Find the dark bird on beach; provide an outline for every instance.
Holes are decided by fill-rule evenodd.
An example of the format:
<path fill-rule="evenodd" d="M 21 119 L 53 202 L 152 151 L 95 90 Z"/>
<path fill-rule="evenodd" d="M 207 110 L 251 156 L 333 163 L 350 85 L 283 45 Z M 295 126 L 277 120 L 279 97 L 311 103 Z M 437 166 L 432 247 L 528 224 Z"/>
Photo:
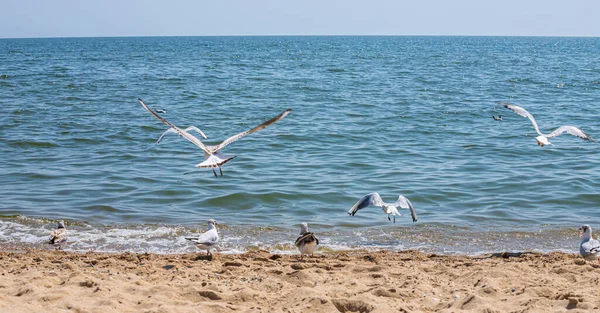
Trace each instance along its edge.
<path fill-rule="evenodd" d="M 315 248 L 319 243 L 319 241 L 313 233 L 308 231 L 308 226 L 305 222 L 301 223 L 300 228 L 301 229 L 300 236 L 296 239 L 295 244 L 298 248 L 301 254 L 301 257 L 306 254 L 307 256 L 308 254 L 312 255 Z"/>

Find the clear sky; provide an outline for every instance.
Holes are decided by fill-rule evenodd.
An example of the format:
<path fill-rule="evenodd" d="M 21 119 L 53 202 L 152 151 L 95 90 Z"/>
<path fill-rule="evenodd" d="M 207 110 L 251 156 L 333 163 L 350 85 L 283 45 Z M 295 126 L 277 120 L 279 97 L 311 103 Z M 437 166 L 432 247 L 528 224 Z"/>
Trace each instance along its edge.
<path fill-rule="evenodd" d="M 497 35 L 520 36 L 600 36 L 600 0 L 388 0 L 159 0 L 0 0 L 0 38 L 45 37 L 147 36 L 258 35 Z"/>

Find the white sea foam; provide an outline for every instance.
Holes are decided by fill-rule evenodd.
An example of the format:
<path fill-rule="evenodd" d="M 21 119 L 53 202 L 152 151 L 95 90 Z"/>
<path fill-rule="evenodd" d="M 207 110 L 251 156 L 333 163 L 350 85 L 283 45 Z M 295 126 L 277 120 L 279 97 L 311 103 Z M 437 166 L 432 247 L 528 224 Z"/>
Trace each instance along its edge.
<path fill-rule="evenodd" d="M 426 228 L 398 227 L 373 228 L 358 230 L 348 230 L 338 229 L 331 231 L 313 229 L 321 242 L 316 252 L 358 250 L 383 250 L 398 251 L 410 249 L 433 253 L 481 255 L 485 253 L 531 251 L 547 252 L 554 251 L 576 252 L 577 239 L 568 228 L 560 229 L 545 228 L 528 233 L 484 232 L 477 233 L 467 229 L 450 229 L 443 227 L 426 226 Z M 121 252 L 128 251 L 138 253 L 198 253 L 197 249 L 183 238 L 200 230 L 196 227 L 173 225 L 94 225 L 78 222 L 66 221 L 69 232 L 69 241 L 62 249 L 73 251 Z M 217 253 L 235 254 L 258 249 L 280 254 L 294 254 L 298 252 L 293 243 L 298 235 L 286 228 L 253 228 L 223 225 L 220 229 L 220 241 L 216 248 Z M 42 219 L 17 218 L 0 220 L 0 242 L 6 245 L 17 246 L 44 247 L 54 222 Z"/>

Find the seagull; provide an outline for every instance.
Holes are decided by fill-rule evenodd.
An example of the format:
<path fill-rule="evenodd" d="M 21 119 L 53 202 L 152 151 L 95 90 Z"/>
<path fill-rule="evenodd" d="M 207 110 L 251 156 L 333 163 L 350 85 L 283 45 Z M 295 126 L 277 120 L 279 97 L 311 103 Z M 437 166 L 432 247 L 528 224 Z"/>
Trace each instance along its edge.
<path fill-rule="evenodd" d="M 196 167 L 203 168 L 212 168 L 215 178 L 217 175 L 215 168 L 219 168 L 221 176 L 223 175 L 221 167 L 226 163 L 236 157 L 234 156 L 226 156 L 221 154 L 221 150 L 228 145 L 247 135 L 248 135 L 264 128 L 280 120 L 286 116 L 291 112 L 291 108 L 286 110 L 277 116 L 251 129 L 230 137 L 219 144 L 214 146 L 209 146 L 205 145 L 196 137 L 187 131 L 181 129 L 167 121 L 149 109 L 142 100 L 138 98 L 139 101 L 145 109 L 162 122 L 171 127 L 167 132 L 175 132 L 202 149 L 204 152 L 205 161 L 195 165 Z M 190 129 L 191 126 L 187 128 Z M 199 133 L 202 132 L 198 130 Z"/>
<path fill-rule="evenodd" d="M 212 255 L 210 249 L 218 243 L 219 237 L 216 226 L 218 224 L 211 218 L 208 222 L 208 230 L 202 234 L 198 237 L 185 237 L 185 239 L 193 242 L 198 248 L 203 250 L 207 250 L 207 255 Z"/>
<path fill-rule="evenodd" d="M 539 135 L 536 139 L 538 145 L 542 146 L 551 144 L 548 139 L 549 138 L 557 137 L 558 136 L 565 132 L 572 135 L 576 136 L 580 138 L 594 142 L 595 140 L 589 135 L 585 132 L 578 128 L 573 126 L 562 126 L 558 128 L 549 134 L 545 134 L 541 133 L 537 124 L 533 116 L 526 110 L 521 107 L 512 104 L 499 102 L 497 103 L 501 104 L 506 108 L 520 115 L 521 116 L 529 118 L 532 124 L 536 131 Z"/>
<path fill-rule="evenodd" d="M 319 243 L 319 241 L 313 233 L 308 231 L 308 226 L 305 222 L 300 224 L 300 230 L 301 228 L 300 237 L 296 238 L 295 244 L 298 248 L 301 254 L 301 258 L 304 254 L 308 254 L 312 255 L 315 248 Z"/>
<path fill-rule="evenodd" d="M 395 222 L 395 216 L 400 214 L 396 208 L 399 207 L 405 209 L 410 209 L 411 215 L 414 223 L 417 221 L 417 217 L 416 212 L 411 202 L 407 198 L 400 194 L 397 201 L 393 203 L 387 203 L 383 202 L 380 196 L 377 192 L 373 192 L 362 197 L 348 212 L 349 215 L 354 216 L 358 210 L 365 208 L 371 205 L 381 207 L 384 213 L 388 214 L 388 220 L 390 220 L 391 222 L 390 215 L 394 215 L 394 224 Z"/>
<path fill-rule="evenodd" d="M 63 220 L 57 222 L 57 228 L 52 230 L 50 234 L 50 238 L 48 243 L 54 245 L 58 251 L 67 240 L 67 231 Z"/>
<path fill-rule="evenodd" d="M 166 109 L 162 108 L 164 109 L 157 109 L 155 108 L 154 110 L 156 113 L 165 114 L 167 113 Z"/>
<path fill-rule="evenodd" d="M 582 240 L 580 246 L 580 255 L 586 260 L 590 261 L 594 261 L 598 260 L 600 263 L 600 241 L 596 240 L 592 238 L 592 228 L 588 225 L 584 225 L 579 229 Z"/>
<path fill-rule="evenodd" d="M 497 117 L 493 115 L 492 114 L 493 119 L 497 121 L 502 121 L 502 115 L 500 115 Z"/>

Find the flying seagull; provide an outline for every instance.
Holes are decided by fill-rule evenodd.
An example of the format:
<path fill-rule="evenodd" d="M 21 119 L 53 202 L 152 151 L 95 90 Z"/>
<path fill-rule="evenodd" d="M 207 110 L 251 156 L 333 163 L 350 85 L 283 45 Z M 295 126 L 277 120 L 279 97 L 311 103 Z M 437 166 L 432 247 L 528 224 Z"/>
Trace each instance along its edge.
<path fill-rule="evenodd" d="M 536 139 L 538 145 L 542 146 L 551 144 L 547 138 L 553 138 L 558 136 L 565 132 L 572 135 L 576 136 L 585 140 L 595 141 L 592 137 L 585 132 L 578 128 L 573 126 L 562 126 L 558 128 L 549 134 L 545 134 L 541 133 L 537 124 L 533 116 L 526 110 L 521 107 L 512 104 L 499 102 L 501 104 L 506 108 L 520 115 L 521 116 L 529 118 L 532 124 L 536 131 L 539 135 Z"/>
<path fill-rule="evenodd" d="M 393 203 L 387 203 L 383 202 L 380 196 L 377 192 L 373 192 L 362 197 L 348 212 L 349 215 L 354 216 L 358 210 L 365 208 L 372 205 L 376 206 L 381 207 L 384 213 L 388 215 L 388 220 L 391 220 L 390 215 L 394 215 L 394 224 L 395 222 L 395 216 L 400 214 L 397 209 L 398 207 L 410 210 L 413 222 L 417 222 L 417 215 L 415 210 L 411 202 L 407 198 L 400 194 L 397 201 Z"/>
<path fill-rule="evenodd" d="M 162 122 L 171 127 L 167 132 L 172 132 L 174 131 L 203 150 L 205 161 L 204 161 L 194 166 L 204 168 L 212 168 L 215 178 L 217 175 L 215 168 L 219 168 L 220 173 L 222 177 L 222 171 L 221 167 L 226 163 L 236 157 L 234 156 L 226 156 L 221 154 L 222 149 L 228 145 L 247 135 L 248 135 L 264 128 L 280 120 L 286 116 L 291 112 L 291 108 L 286 110 L 277 116 L 251 129 L 230 137 L 219 144 L 214 146 L 209 146 L 205 145 L 196 137 L 187 131 L 181 129 L 167 121 L 148 108 L 142 100 L 138 98 L 139 101 L 145 109 Z M 201 133 L 201 132 L 198 128 L 198 132 Z"/>
<path fill-rule="evenodd" d="M 50 234 L 50 238 L 48 243 L 54 245 L 58 251 L 61 247 L 67 240 L 67 231 L 63 220 L 57 222 L 57 228 L 52 230 Z"/>
<path fill-rule="evenodd" d="M 592 261 L 596 261 L 596 260 L 600 261 L 600 241 L 596 240 L 592 238 L 592 228 L 588 225 L 584 225 L 579 229 L 582 240 L 580 246 L 580 255 L 586 260 Z"/>
<path fill-rule="evenodd" d="M 502 121 L 502 115 L 500 115 L 497 117 L 493 115 L 492 114 L 493 119 L 497 121 Z"/>
<path fill-rule="evenodd" d="M 298 248 L 301 254 L 301 258 L 304 254 L 308 254 L 312 255 L 315 248 L 319 243 L 319 241 L 313 233 L 308 231 L 308 226 L 305 222 L 300 224 L 300 230 L 301 228 L 300 237 L 296 238 L 295 244 Z"/>
<path fill-rule="evenodd" d="M 166 109 L 162 108 L 164 109 L 157 109 L 155 108 L 154 110 L 156 113 L 165 114 L 167 113 Z"/>
<path fill-rule="evenodd" d="M 198 248 L 203 250 L 207 250 L 207 255 L 212 255 L 210 249 L 218 243 L 219 237 L 216 226 L 217 224 L 212 218 L 208 222 L 208 230 L 202 234 L 198 237 L 185 237 L 185 239 L 193 242 Z"/>

